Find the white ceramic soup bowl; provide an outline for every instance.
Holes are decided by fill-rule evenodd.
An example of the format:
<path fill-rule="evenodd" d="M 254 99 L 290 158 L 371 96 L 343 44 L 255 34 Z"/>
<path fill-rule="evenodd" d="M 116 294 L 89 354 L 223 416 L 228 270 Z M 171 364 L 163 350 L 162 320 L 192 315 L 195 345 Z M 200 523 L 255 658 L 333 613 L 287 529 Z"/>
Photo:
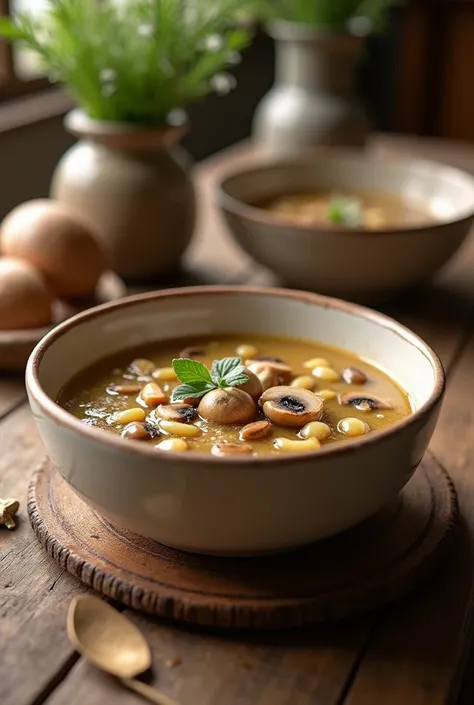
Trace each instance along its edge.
<path fill-rule="evenodd" d="M 349 150 L 340 149 L 295 159 L 248 165 L 223 176 L 218 191 L 220 208 L 234 238 L 249 255 L 276 274 L 287 285 L 328 295 L 366 302 L 388 299 L 428 279 L 453 256 L 466 238 L 474 218 L 474 178 L 458 169 L 436 163 L 414 159 L 382 160 Z M 262 203 L 280 195 L 318 190 L 351 194 L 364 190 L 392 194 L 422 206 L 429 216 L 418 226 L 387 227 L 368 231 L 356 228 L 319 225 L 304 225 L 282 219 L 279 215 L 258 207 Z"/>
<path fill-rule="evenodd" d="M 26 376 L 29 401 L 49 457 L 73 489 L 99 513 L 119 525 L 173 547 L 193 552 L 229 555 L 248 555 L 290 549 L 341 532 L 370 517 L 396 496 L 419 465 L 434 431 L 444 391 L 444 374 L 438 358 L 424 342 L 400 324 L 380 314 L 352 304 L 304 292 L 250 287 L 198 287 L 170 290 L 135 296 L 83 312 L 55 328 L 38 344 L 28 362 Z M 220 458 L 196 452 L 167 453 L 86 425 L 54 403 L 63 387 L 75 374 L 95 362 L 122 349 L 161 340 L 227 333 L 264 333 L 312 339 L 352 351 L 384 368 L 409 393 L 415 413 L 389 428 L 308 453 L 273 456 Z"/>

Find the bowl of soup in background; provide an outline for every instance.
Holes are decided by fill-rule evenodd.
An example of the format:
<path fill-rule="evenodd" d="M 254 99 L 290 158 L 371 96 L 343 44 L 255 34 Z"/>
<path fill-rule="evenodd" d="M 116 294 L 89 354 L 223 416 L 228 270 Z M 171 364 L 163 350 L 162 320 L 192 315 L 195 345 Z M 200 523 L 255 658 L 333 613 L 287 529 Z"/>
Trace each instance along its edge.
<path fill-rule="evenodd" d="M 445 390 L 442 365 L 429 347 L 416 335 L 388 317 L 359 306 L 305 292 L 235 286 L 176 289 L 134 296 L 81 313 L 55 328 L 38 344 L 28 362 L 26 380 L 29 400 L 38 429 L 50 459 L 79 496 L 112 522 L 168 545 L 187 551 L 220 555 L 251 555 L 290 549 L 336 534 L 367 519 L 396 497 L 420 463 L 434 430 Z M 345 350 L 385 371 L 409 397 L 412 412 L 390 426 L 359 437 L 321 447 L 317 451 L 219 457 L 206 452 L 164 452 L 149 444 L 131 441 L 81 421 L 56 402 L 76 374 L 120 351 L 157 346 L 178 338 L 218 337 L 238 333 L 244 338 L 259 335 L 321 341 L 326 345 Z"/>
<path fill-rule="evenodd" d="M 345 150 L 289 160 L 250 165 L 223 176 L 218 188 L 220 208 L 232 234 L 243 250 L 278 276 L 282 282 L 296 288 L 312 290 L 327 295 L 367 302 L 389 298 L 432 277 L 456 252 L 468 234 L 474 217 L 474 178 L 461 170 L 440 164 L 416 159 L 384 160 Z M 343 225 L 328 220 L 329 206 L 339 199 L 355 197 L 367 212 L 367 227 L 361 222 Z"/>

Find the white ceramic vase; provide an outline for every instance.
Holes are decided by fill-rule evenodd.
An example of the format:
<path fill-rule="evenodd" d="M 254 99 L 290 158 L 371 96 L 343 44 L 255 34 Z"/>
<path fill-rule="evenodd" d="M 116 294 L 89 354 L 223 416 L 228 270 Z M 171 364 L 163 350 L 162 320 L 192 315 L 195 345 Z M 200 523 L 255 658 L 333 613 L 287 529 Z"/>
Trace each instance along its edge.
<path fill-rule="evenodd" d="M 330 145 L 363 146 L 369 133 L 369 123 L 356 89 L 357 73 L 365 39 L 342 33 L 338 34 L 299 24 L 277 20 L 269 26 L 269 33 L 275 39 L 276 61 L 276 75 L 275 84 L 259 105 L 254 116 L 253 135 L 257 146 L 266 154 L 290 154 L 303 151 L 311 146 Z"/>
<path fill-rule="evenodd" d="M 191 240 L 195 223 L 195 196 L 193 184 L 182 158 L 182 153 L 177 154 L 176 145 L 186 130 L 186 123 L 176 126 L 149 126 L 91 120 L 81 110 L 74 110 L 66 118 L 66 127 L 79 140 L 61 159 L 55 171 L 51 186 L 51 196 L 73 208 L 89 223 L 101 240 L 108 255 L 110 267 L 128 282 L 150 282 L 176 271 L 183 254 Z"/>

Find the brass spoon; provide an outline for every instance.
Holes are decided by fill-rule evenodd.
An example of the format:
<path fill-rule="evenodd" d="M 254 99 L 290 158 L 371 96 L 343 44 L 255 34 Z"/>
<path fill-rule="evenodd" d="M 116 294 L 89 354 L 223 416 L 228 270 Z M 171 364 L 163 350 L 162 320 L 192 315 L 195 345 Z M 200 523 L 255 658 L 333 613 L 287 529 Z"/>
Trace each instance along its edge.
<path fill-rule="evenodd" d="M 117 677 L 125 686 L 158 705 L 179 705 L 176 701 L 141 681 L 135 680 L 136 676 L 148 670 L 151 665 L 151 655 L 149 646 L 140 631 L 125 617 L 101 599 L 88 595 L 79 595 L 72 600 L 67 617 L 67 630 L 69 638 L 76 650 L 97 667 Z"/>

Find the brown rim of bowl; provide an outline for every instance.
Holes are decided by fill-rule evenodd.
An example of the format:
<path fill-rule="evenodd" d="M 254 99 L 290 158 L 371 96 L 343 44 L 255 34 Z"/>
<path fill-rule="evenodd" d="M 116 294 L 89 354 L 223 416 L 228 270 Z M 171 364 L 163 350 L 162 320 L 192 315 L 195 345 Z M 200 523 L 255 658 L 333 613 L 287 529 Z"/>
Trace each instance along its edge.
<path fill-rule="evenodd" d="M 161 452 L 158 457 L 161 462 L 175 462 L 177 457 L 182 461 L 208 465 L 212 463 L 222 466 L 237 464 L 249 467 L 271 467 L 293 460 L 302 463 L 333 455 L 340 455 L 356 452 L 362 446 L 383 442 L 402 432 L 408 427 L 418 425 L 441 399 L 445 388 L 445 373 L 440 360 L 431 348 L 412 331 L 387 316 L 356 304 L 308 292 L 302 292 L 279 288 L 234 285 L 236 286 L 201 286 L 170 289 L 134 295 L 121 300 L 100 305 L 75 315 L 57 326 L 44 337 L 33 351 L 28 361 L 26 371 L 26 383 L 29 392 L 49 418 L 90 441 L 100 442 L 122 451 L 156 458 L 157 449 L 146 444 L 133 444 L 117 435 L 83 424 L 74 416 L 62 408 L 43 391 L 39 381 L 39 368 L 46 350 L 60 337 L 79 323 L 98 317 L 109 311 L 136 305 L 137 303 L 170 297 L 183 298 L 197 294 L 202 296 L 254 294 L 296 300 L 304 304 L 316 304 L 320 306 L 349 312 L 361 318 L 367 319 L 393 332 L 418 349 L 431 363 L 434 373 L 433 389 L 428 400 L 408 417 L 377 433 L 325 447 L 313 452 L 299 453 L 286 453 L 282 455 L 218 458 L 210 454 L 190 451 L 181 454 Z"/>
<path fill-rule="evenodd" d="M 229 170 L 220 175 L 217 185 L 217 189 L 220 207 L 242 217 L 282 230 L 291 229 L 304 232 L 325 232 L 329 229 L 334 233 L 354 236 L 373 237 L 377 235 L 404 235 L 432 228 L 440 229 L 471 220 L 474 216 L 474 176 L 461 169 L 439 162 L 417 158 L 411 159 L 400 157 L 385 159 L 375 156 L 363 155 L 355 149 L 334 147 L 330 149 L 324 148 L 310 156 L 297 159 L 271 159 L 256 165 Z M 363 166 L 368 166 L 373 163 L 378 164 L 385 164 L 389 169 L 391 165 L 401 167 L 408 166 L 449 172 L 471 184 L 473 195 L 473 202 L 469 212 L 459 217 L 444 221 L 438 220 L 428 222 L 424 224 L 401 227 L 397 226 L 371 230 L 351 228 L 334 225 L 323 227 L 298 223 L 241 200 L 229 194 L 226 190 L 228 183 L 236 178 L 280 168 L 295 168 L 317 164 L 318 158 L 334 161 L 344 156 L 358 158 Z"/>

